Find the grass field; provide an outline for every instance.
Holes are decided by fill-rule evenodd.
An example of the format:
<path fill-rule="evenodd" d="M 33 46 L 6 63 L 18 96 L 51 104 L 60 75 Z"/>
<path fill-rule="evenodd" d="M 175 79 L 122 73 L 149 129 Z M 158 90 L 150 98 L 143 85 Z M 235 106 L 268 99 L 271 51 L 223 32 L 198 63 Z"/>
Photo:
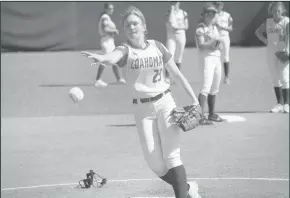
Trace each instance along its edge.
<path fill-rule="evenodd" d="M 89 67 L 89 61 L 81 56 L 79 52 L 52 53 L 6 53 L 1 55 L 1 124 L 3 136 L 1 138 L 1 197 L 6 198 L 94 198 L 163 197 L 174 197 L 170 187 L 158 179 L 147 167 L 140 148 L 134 120 L 131 114 L 132 107 L 128 87 L 114 84 L 115 80 L 110 69 L 105 70 L 104 80 L 111 84 L 106 88 L 94 88 L 93 84 L 96 68 Z M 231 68 L 232 80 L 230 85 L 221 84 L 216 110 L 223 116 L 239 116 L 244 118 L 245 122 L 231 122 L 202 127 L 182 135 L 182 158 L 187 170 L 189 180 L 196 180 L 200 187 L 202 198 L 285 198 L 289 196 L 289 114 L 269 114 L 269 109 L 275 104 L 275 100 L 264 56 L 265 48 L 233 48 L 231 54 Z M 182 71 L 190 82 L 196 93 L 198 93 L 201 80 L 198 75 L 196 63 L 196 50 L 189 48 L 185 53 Z M 78 181 L 84 178 L 85 174 L 91 169 L 107 178 L 108 182 L 103 188 L 80 189 L 76 188 Z M 80 104 L 74 104 L 69 99 L 67 93 L 72 86 L 79 86 L 84 90 L 85 98 Z M 173 84 L 172 91 L 178 105 L 188 104 L 189 100 L 183 90 Z"/>

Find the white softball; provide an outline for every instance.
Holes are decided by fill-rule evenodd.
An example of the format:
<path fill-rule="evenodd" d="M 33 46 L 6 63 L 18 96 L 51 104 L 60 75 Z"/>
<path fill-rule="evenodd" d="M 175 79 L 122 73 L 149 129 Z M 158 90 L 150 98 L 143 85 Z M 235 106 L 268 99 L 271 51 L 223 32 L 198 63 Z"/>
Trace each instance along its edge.
<path fill-rule="evenodd" d="M 69 90 L 69 94 L 70 98 L 74 101 L 72 102 L 78 102 L 82 100 L 83 100 L 84 96 L 84 94 L 82 90 L 78 87 L 74 87 Z"/>

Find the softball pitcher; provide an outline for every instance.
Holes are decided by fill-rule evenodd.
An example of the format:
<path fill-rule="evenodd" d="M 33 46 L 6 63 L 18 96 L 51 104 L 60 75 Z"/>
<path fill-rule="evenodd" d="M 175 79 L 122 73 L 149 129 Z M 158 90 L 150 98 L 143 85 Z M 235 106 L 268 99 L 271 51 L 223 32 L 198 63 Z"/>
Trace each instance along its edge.
<path fill-rule="evenodd" d="M 131 85 L 132 97 L 134 108 L 134 114 L 142 150 L 146 161 L 151 170 L 163 180 L 169 184 L 172 185 L 176 198 L 195 198 L 200 197 L 198 194 L 198 187 L 196 182 L 187 182 L 185 169 L 180 158 L 180 136 L 181 132 L 178 126 L 172 123 L 171 112 L 176 106 L 175 102 L 169 90 L 169 84 L 165 82 L 165 67 L 176 81 L 182 85 L 194 104 L 198 104 L 198 101 L 190 85 L 181 73 L 174 62 L 171 55 L 161 42 L 153 40 L 146 40 L 145 35 L 147 31 L 145 18 L 141 11 L 131 5 L 124 15 L 123 23 L 125 34 L 128 40 L 126 43 L 118 47 L 111 53 L 104 55 L 95 54 L 83 52 L 84 55 L 99 62 L 114 64 L 121 60 L 124 64 L 126 68 L 126 75 L 127 83 Z"/>
<path fill-rule="evenodd" d="M 119 32 L 116 27 L 114 22 L 111 20 L 110 16 L 113 14 L 114 8 L 113 4 L 107 3 L 105 3 L 104 6 L 105 11 L 101 14 L 98 24 L 98 29 L 101 36 L 101 40 L 100 42 L 102 50 L 102 53 L 106 54 L 107 53 L 112 52 L 115 48 L 115 41 L 114 37 L 119 34 Z M 101 77 L 106 66 L 105 64 L 100 64 L 98 70 L 96 78 L 95 86 L 97 87 L 101 87 L 108 86 L 106 85 L 108 84 L 101 80 Z M 120 71 L 117 65 L 113 65 L 112 69 L 116 77 L 118 82 L 122 83 L 126 83 L 124 79 L 122 77 L 121 79 Z"/>
<path fill-rule="evenodd" d="M 274 87 L 274 90 L 278 104 L 273 107 L 270 111 L 273 113 L 278 113 L 280 112 L 289 113 L 289 61 L 285 63 L 281 62 L 275 55 L 276 52 L 281 51 L 285 51 L 289 54 L 289 17 L 285 16 L 286 10 L 282 2 L 272 2 L 269 6 L 268 10 L 271 17 L 266 20 L 255 32 L 257 37 L 263 42 L 267 45 L 267 54 L 266 52 L 268 66 L 272 79 Z M 264 36 L 266 33 L 267 37 Z"/>
<path fill-rule="evenodd" d="M 215 113 L 215 106 L 216 96 L 218 92 L 222 73 L 220 57 L 222 52 L 220 51 L 224 37 L 221 37 L 219 33 L 218 28 L 215 26 L 217 10 L 213 4 L 206 4 L 203 10 L 201 17 L 201 21 L 196 30 L 196 40 L 198 51 L 198 58 L 200 70 L 203 77 L 203 84 L 199 96 L 199 101 L 203 114 L 204 111 L 206 100 L 208 101 L 208 105 L 209 113 L 208 120 L 204 120 L 204 124 L 213 124 L 213 122 L 220 122 L 225 121 Z"/>
<path fill-rule="evenodd" d="M 225 38 L 224 39 L 222 50 L 222 59 L 224 66 L 224 83 L 229 84 L 230 82 L 229 74 L 230 60 L 230 40 L 229 31 L 230 33 L 233 29 L 233 20 L 230 14 L 227 12 L 223 10 L 224 4 L 223 2 L 214 2 L 215 7 L 216 6 L 218 13 L 217 12 L 217 17 L 216 26 L 218 27 L 220 35 Z"/>
<path fill-rule="evenodd" d="M 174 56 L 174 60 L 178 68 L 181 69 L 181 67 L 186 40 L 186 31 L 188 28 L 188 19 L 187 14 L 184 10 L 180 9 L 180 2 L 176 1 L 178 2 L 171 2 L 171 6 L 169 11 L 167 14 L 166 28 L 167 32 L 167 39 L 166 44 L 167 48 L 172 55 Z M 166 73 L 167 78 L 168 77 L 168 73 Z"/>

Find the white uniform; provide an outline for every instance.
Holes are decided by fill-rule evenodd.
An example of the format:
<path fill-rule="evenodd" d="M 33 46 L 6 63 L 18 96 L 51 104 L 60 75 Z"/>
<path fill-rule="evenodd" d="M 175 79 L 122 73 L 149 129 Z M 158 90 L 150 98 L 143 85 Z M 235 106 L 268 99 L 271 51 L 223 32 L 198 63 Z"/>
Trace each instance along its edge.
<path fill-rule="evenodd" d="M 165 175 L 169 169 L 182 165 L 180 158 L 180 147 L 179 142 L 180 130 L 178 126 L 171 123 L 170 113 L 176 106 L 174 99 L 172 97 L 170 92 L 168 92 L 169 84 L 165 82 L 165 64 L 173 57 L 161 43 L 153 40 L 148 40 L 146 49 L 136 49 L 127 43 L 117 48 L 121 48 L 128 47 L 128 53 L 126 58 L 126 81 L 131 87 L 134 106 L 134 114 L 142 150 L 147 163 L 152 171 L 156 173 L 160 177 Z M 142 103 L 144 99 L 156 96 L 160 94 L 164 95 L 158 100 L 154 102 L 148 102 Z"/>
<path fill-rule="evenodd" d="M 184 30 L 174 30 L 169 24 L 166 25 L 167 35 L 167 40 L 166 44 L 167 48 L 169 51 L 174 57 L 174 59 L 176 63 L 181 63 L 183 58 L 183 54 L 186 42 L 186 31 Z M 173 11 L 169 17 L 169 19 L 170 21 L 178 26 L 183 26 L 185 23 L 186 18 L 187 20 L 187 13 L 184 11 L 180 9 L 177 11 Z M 170 15 L 170 13 L 167 14 Z"/>
<path fill-rule="evenodd" d="M 219 30 L 220 35 L 224 37 L 223 48 L 223 50 L 222 50 L 224 62 L 229 62 L 230 43 L 230 39 L 229 32 L 225 30 Z M 221 26 L 225 27 L 229 27 L 230 24 L 229 23 L 231 17 L 230 14 L 224 11 L 221 11 L 221 12 L 217 14 L 217 23 Z"/>
<path fill-rule="evenodd" d="M 200 49 L 197 44 L 198 51 L 198 55 L 199 67 L 201 74 L 202 77 L 203 75 L 203 85 L 201 89 L 200 93 L 206 96 L 209 94 L 214 95 L 218 94 L 222 73 L 220 55 L 221 57 L 221 52 L 219 49 L 213 50 L 204 50 Z M 209 27 L 204 24 L 204 23 L 200 23 L 196 31 L 196 37 L 201 36 L 203 36 L 206 42 L 212 39 L 210 37 L 209 35 L 219 35 L 219 32 L 216 26 Z"/>
<path fill-rule="evenodd" d="M 105 54 L 111 52 L 115 49 L 115 41 L 114 36 L 115 35 L 106 33 L 103 29 L 103 23 L 105 22 L 106 25 L 113 28 L 116 28 L 115 24 L 111 19 L 109 15 L 104 13 L 105 14 L 102 14 L 99 20 L 98 26 L 99 34 L 101 35 L 101 39 L 100 43 L 102 50 L 103 53 Z"/>
<path fill-rule="evenodd" d="M 273 19 L 274 18 L 269 18 L 266 20 L 266 24 L 267 40 L 268 41 L 267 48 L 267 60 L 269 69 L 272 77 L 273 83 L 275 87 L 280 87 L 285 88 L 283 89 L 289 88 L 289 60 L 287 63 L 283 63 L 275 56 L 275 52 L 280 51 L 286 50 L 287 44 L 286 46 L 285 38 L 290 36 L 286 34 L 286 26 L 288 22 L 289 24 L 289 18 L 285 16 L 280 22 L 276 23 Z"/>

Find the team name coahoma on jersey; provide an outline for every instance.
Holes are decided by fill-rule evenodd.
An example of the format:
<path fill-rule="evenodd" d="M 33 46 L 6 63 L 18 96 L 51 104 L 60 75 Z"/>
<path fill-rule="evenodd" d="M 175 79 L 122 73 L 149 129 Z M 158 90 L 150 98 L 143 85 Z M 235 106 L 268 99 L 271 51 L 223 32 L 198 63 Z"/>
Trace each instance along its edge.
<path fill-rule="evenodd" d="M 267 29 L 267 33 L 283 33 L 284 32 L 283 27 L 278 26 L 278 27 L 273 28 L 269 28 Z"/>
<path fill-rule="evenodd" d="M 135 59 L 131 64 L 131 67 L 129 67 L 133 70 L 144 68 L 149 68 L 162 66 L 163 65 L 163 61 L 162 56 L 154 56 L 156 57 L 151 57 L 139 58 Z"/>

